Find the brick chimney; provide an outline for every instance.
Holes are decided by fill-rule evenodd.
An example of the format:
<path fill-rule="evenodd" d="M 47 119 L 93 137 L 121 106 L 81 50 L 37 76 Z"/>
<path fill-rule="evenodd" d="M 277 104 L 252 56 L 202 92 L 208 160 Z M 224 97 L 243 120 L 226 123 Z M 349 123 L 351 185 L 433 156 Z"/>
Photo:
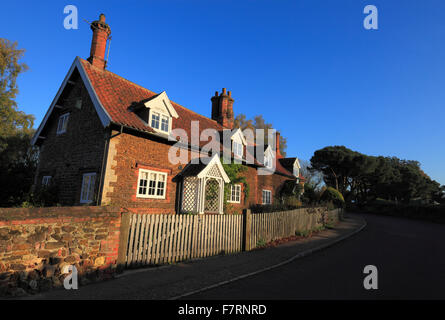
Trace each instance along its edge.
<path fill-rule="evenodd" d="M 211 99 L 212 103 L 212 119 L 216 121 L 223 126 L 230 129 L 233 129 L 234 123 L 234 119 L 233 106 L 234 100 L 231 96 L 231 91 L 226 92 L 226 88 L 223 88 L 220 96 L 217 90 L 215 94 Z"/>
<path fill-rule="evenodd" d="M 91 30 L 93 31 L 93 35 L 91 47 L 90 56 L 88 60 L 92 65 L 105 70 L 106 65 L 105 56 L 107 41 L 111 33 L 111 29 L 108 24 L 105 23 L 105 15 L 101 14 L 98 20 L 91 23 Z"/>
<path fill-rule="evenodd" d="M 277 130 L 276 132 L 276 152 L 277 158 L 281 158 L 282 156 L 280 150 L 280 134 Z"/>

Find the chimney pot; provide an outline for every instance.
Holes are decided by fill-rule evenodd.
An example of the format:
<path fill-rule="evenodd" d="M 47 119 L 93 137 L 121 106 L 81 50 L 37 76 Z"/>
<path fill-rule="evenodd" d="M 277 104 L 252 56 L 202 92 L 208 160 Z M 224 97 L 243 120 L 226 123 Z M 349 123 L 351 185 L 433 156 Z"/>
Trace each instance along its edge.
<path fill-rule="evenodd" d="M 99 20 L 93 21 L 91 24 L 91 29 L 93 32 L 92 42 L 91 45 L 90 56 L 88 60 L 92 65 L 97 67 L 101 69 L 104 69 L 106 65 L 105 57 L 107 42 L 109 37 L 111 33 L 111 29 L 105 22 L 105 16 L 106 15 L 102 14 L 99 16 Z"/>
<path fill-rule="evenodd" d="M 231 91 L 228 91 L 228 96 L 231 97 Z"/>
<path fill-rule="evenodd" d="M 229 91 L 227 96 L 227 89 L 222 87 L 222 93 L 218 95 L 218 91 L 216 92 L 214 97 L 211 98 L 212 104 L 212 119 L 216 121 L 224 127 L 228 128 L 233 129 L 234 123 L 234 119 L 233 106 L 234 100 L 231 96 L 231 92 Z"/>

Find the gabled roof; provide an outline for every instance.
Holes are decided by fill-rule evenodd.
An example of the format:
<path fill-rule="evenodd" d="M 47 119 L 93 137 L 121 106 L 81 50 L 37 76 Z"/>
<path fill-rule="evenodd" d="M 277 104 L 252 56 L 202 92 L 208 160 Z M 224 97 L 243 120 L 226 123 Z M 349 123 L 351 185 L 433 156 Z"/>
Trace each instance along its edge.
<path fill-rule="evenodd" d="M 207 158 L 201 159 L 199 163 L 195 164 L 189 163 L 183 170 L 179 175 L 184 177 L 191 176 L 195 176 L 199 178 L 203 178 L 207 176 L 214 165 L 216 165 L 220 173 L 221 177 L 225 183 L 229 183 L 230 180 L 222 165 L 222 164 L 218 155 L 215 155 L 211 158 Z M 206 164 L 203 162 L 209 162 Z"/>
<path fill-rule="evenodd" d="M 221 125 L 216 121 L 195 112 L 169 100 L 165 92 L 158 94 L 140 86 L 107 70 L 98 68 L 94 66 L 86 60 L 76 57 L 57 94 L 31 142 L 35 144 L 47 122 L 58 100 L 73 72 L 77 69 L 87 89 L 99 117 L 104 127 L 108 126 L 112 123 L 134 129 L 139 131 L 154 134 L 158 134 L 155 130 L 149 126 L 134 112 L 133 108 L 157 99 L 167 99 L 171 106 L 167 106 L 171 112 L 176 113 L 177 117 L 172 117 L 172 129 L 181 128 L 186 132 L 189 138 L 191 137 L 191 125 L 192 121 L 199 121 L 199 126 L 200 132 L 206 129 L 214 129 L 220 132 L 227 128 Z M 277 161 L 276 172 L 293 178 L 292 173 L 287 170 Z M 199 141 L 200 147 L 205 146 L 209 141 Z M 255 160 L 255 165 L 262 165 Z M 234 134 L 239 134 L 237 129 Z"/>
<path fill-rule="evenodd" d="M 147 101 L 143 103 L 143 106 L 150 109 L 154 109 L 160 111 L 161 111 L 167 115 L 169 115 L 174 118 L 178 118 L 179 116 L 173 106 L 165 91 L 163 91 L 163 92 L 151 98 L 147 99 Z"/>
<path fill-rule="evenodd" d="M 58 90 L 56 95 L 51 104 L 31 141 L 33 145 L 35 144 L 45 126 L 49 118 L 57 104 L 59 99 L 65 88 L 68 84 L 69 80 L 72 76 L 75 70 L 78 70 L 80 75 L 91 98 L 100 120 L 104 127 L 106 127 L 110 124 L 111 118 L 106 110 L 101 103 L 87 75 L 83 70 L 80 58 L 76 57 L 71 66 L 61 85 Z"/>
<path fill-rule="evenodd" d="M 289 157 L 291 158 L 283 158 L 279 159 L 280 163 L 286 168 L 289 169 L 293 169 L 294 165 L 297 164 L 298 168 L 302 168 L 301 167 L 299 163 L 298 158 L 294 157 Z"/>
<path fill-rule="evenodd" d="M 90 64 L 88 61 L 78 58 L 81 63 L 83 68 L 98 96 L 101 103 L 110 116 L 112 122 L 121 125 L 145 132 L 154 133 L 155 130 L 148 126 L 132 111 L 131 106 L 138 104 L 143 101 L 146 101 L 158 95 L 158 94 L 125 79 L 107 70 L 97 68 Z M 171 103 L 179 118 L 172 118 L 172 129 L 181 128 L 185 130 L 190 138 L 191 134 L 191 121 L 199 121 L 200 131 L 209 128 L 221 131 L 225 128 L 215 121 L 192 111 L 172 101 Z"/>
<path fill-rule="evenodd" d="M 230 137 L 232 140 L 236 140 L 241 141 L 243 145 L 247 145 L 247 142 L 243 133 L 241 129 L 242 128 L 237 128 L 239 129 L 234 130 Z"/>
<path fill-rule="evenodd" d="M 296 164 L 299 169 L 301 169 L 301 166 L 298 158 L 294 157 L 289 157 L 291 158 L 280 158 L 279 161 L 282 166 L 287 170 L 291 172 L 293 172 L 293 168 L 295 164 Z M 305 178 L 300 173 L 298 178 L 301 180 L 305 180 Z"/>

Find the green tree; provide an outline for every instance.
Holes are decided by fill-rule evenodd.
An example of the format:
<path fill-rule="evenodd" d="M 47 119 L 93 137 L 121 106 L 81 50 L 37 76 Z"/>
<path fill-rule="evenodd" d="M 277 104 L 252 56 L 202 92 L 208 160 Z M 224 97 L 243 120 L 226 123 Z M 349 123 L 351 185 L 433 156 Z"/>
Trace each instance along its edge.
<path fill-rule="evenodd" d="M 30 141 L 34 131 L 33 128 L 34 116 L 26 114 L 19 110 L 15 99 L 18 95 L 17 76 L 27 70 L 27 66 L 19 61 L 23 56 L 25 50 L 17 49 L 17 43 L 6 39 L 0 38 L 0 206 L 11 206 L 19 204 L 26 196 L 32 184 L 37 162 L 37 151 L 31 146 Z"/>
<path fill-rule="evenodd" d="M 247 119 L 244 114 L 238 114 L 234 121 L 234 128 L 240 128 L 244 130 L 248 128 L 252 130 L 259 129 L 265 129 L 264 136 L 265 144 L 269 144 L 268 137 L 268 131 L 274 128 L 271 123 L 267 123 L 264 119 L 262 115 L 258 115 L 253 118 L 255 119 Z M 287 139 L 280 134 L 280 152 L 285 158 L 286 154 L 287 144 Z"/>
<path fill-rule="evenodd" d="M 13 135 L 20 131 L 24 133 L 31 133 L 32 131 L 34 116 L 25 114 L 24 112 L 18 110 L 16 101 L 15 100 L 18 93 L 17 76 L 28 69 L 27 65 L 18 61 L 23 57 L 24 51 L 23 49 L 17 49 L 17 42 L 12 42 L 4 38 L 0 38 L 0 137 L 3 137 Z"/>
<path fill-rule="evenodd" d="M 311 163 L 312 169 L 320 170 L 323 174 L 325 183 L 328 187 L 332 187 L 340 191 L 345 197 L 348 202 L 354 201 L 359 204 L 365 204 L 370 201 L 380 198 L 392 201 L 401 201 L 407 203 L 413 200 L 417 200 L 430 202 L 437 198 L 440 192 L 440 185 L 429 177 L 421 170 L 419 162 L 410 160 L 402 160 L 395 157 L 380 157 L 369 156 L 349 149 L 343 146 L 331 146 L 316 151 L 311 159 Z"/>

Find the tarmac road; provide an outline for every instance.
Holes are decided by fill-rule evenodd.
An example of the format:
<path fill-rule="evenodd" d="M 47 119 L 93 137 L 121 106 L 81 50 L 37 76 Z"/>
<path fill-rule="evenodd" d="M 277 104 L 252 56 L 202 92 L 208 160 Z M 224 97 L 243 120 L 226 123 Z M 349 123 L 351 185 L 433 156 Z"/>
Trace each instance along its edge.
<path fill-rule="evenodd" d="M 421 221 L 373 215 L 362 215 L 367 221 L 368 225 L 364 230 L 353 237 L 334 246 L 275 269 L 226 285 L 185 298 L 188 299 L 352 299 L 445 299 L 445 226 Z M 363 272 L 365 265 L 375 265 L 378 271 L 378 290 L 364 290 L 363 281 L 366 276 Z"/>

